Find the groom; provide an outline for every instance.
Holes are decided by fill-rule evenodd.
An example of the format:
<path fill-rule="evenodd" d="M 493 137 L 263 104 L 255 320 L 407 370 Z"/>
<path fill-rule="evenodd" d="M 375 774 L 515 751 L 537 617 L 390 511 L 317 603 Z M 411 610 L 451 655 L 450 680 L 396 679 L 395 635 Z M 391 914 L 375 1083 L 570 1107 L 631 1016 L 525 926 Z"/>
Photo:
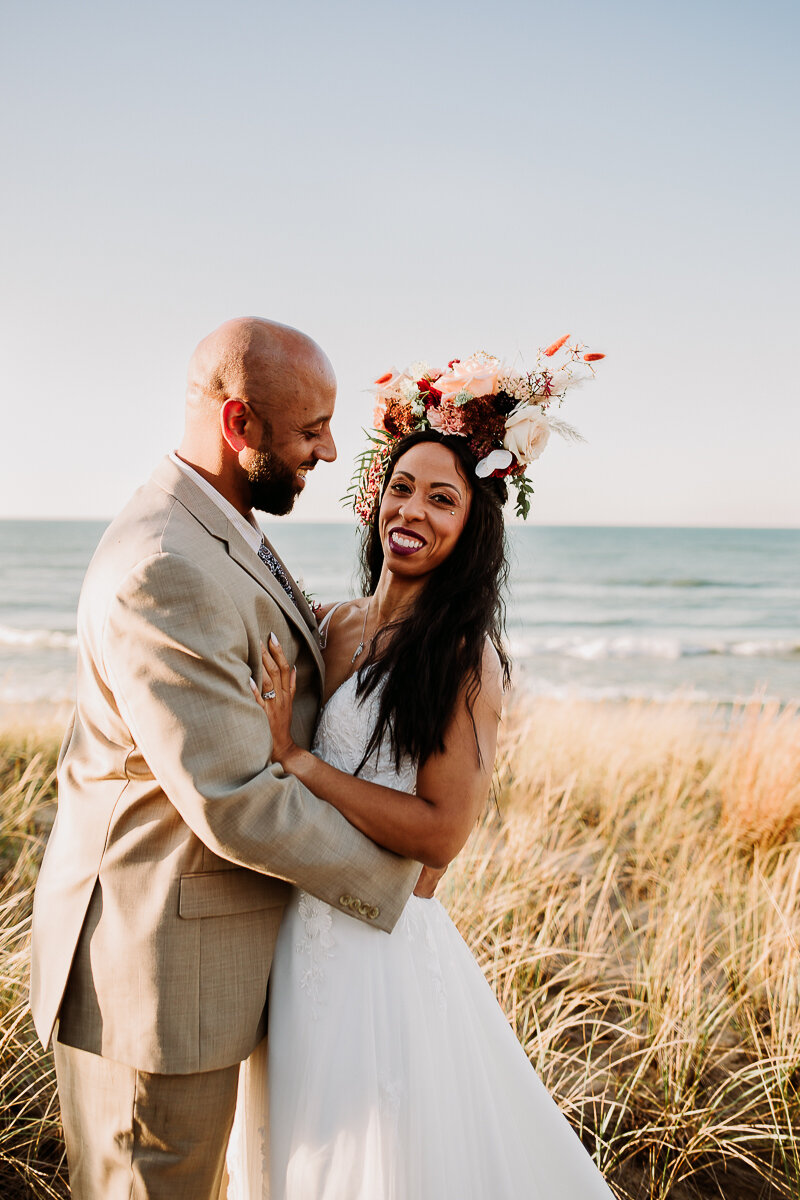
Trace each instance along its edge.
<path fill-rule="evenodd" d="M 420 866 L 381 850 L 270 760 L 270 726 L 249 689 L 261 680 L 261 645 L 273 631 L 296 667 L 295 739 L 309 746 L 322 693 L 323 669 L 313 615 L 297 585 L 257 528 L 252 509 L 287 514 L 316 463 L 336 458 L 330 426 L 337 386 L 329 361 L 312 339 L 286 326 L 254 318 L 229 321 L 201 342 L 190 361 L 184 440 L 108 528 L 87 571 L 79 606 L 77 704 L 59 759 L 59 804 L 35 896 L 31 1004 L 38 1033 L 46 1046 L 52 1035 L 74 1200 L 210 1200 L 218 1195 L 236 1096 L 238 1068 L 265 1034 L 265 996 L 275 941 L 290 881 L 380 929 L 390 931 L 417 879 Z"/>

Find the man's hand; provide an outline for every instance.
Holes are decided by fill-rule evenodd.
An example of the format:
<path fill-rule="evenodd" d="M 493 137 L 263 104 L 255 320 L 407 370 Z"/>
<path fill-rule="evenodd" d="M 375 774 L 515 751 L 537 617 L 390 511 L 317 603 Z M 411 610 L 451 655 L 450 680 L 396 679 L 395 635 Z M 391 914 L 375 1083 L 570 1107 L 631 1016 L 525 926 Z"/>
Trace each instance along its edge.
<path fill-rule="evenodd" d="M 447 868 L 439 869 L 435 869 L 424 865 L 413 894 L 421 898 L 430 899 L 434 897 L 435 890 L 445 873 Z"/>

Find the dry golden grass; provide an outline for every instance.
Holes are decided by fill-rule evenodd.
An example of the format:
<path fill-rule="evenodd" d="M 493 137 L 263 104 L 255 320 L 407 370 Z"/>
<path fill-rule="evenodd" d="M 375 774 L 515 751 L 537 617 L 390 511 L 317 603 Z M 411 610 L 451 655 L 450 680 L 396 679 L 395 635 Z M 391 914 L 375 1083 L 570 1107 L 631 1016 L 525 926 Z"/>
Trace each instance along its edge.
<path fill-rule="evenodd" d="M 46 835 L 52 819 L 58 732 L 9 730 L 0 735 L 0 1195 L 6 1200 L 67 1196 L 66 1171 L 56 1098 L 52 1056 L 43 1052 L 35 1037 L 27 1003 L 30 914 L 33 890 Z"/>
<path fill-rule="evenodd" d="M 800 1196 L 800 719 L 795 711 L 754 704 L 724 721 L 685 704 L 604 706 L 518 699 L 508 718 L 498 765 L 497 804 L 447 876 L 441 893 L 512 1021 L 533 1064 L 579 1131 L 618 1195 L 626 1200 L 688 1200 L 693 1197 L 745 1200 Z M 30 894 L 52 810 L 56 737 L 10 732 L 0 738 L 0 1189 L 2 1198 L 67 1196 L 50 1056 L 37 1047 L 25 1004 Z"/>
<path fill-rule="evenodd" d="M 618 1196 L 654 1200 L 718 1196 L 729 1200 L 800 1195 L 800 720 L 797 711 L 753 704 L 724 720 L 686 705 L 611 705 L 518 701 L 509 716 L 498 766 L 497 797 L 501 816 L 489 817 L 448 875 L 445 896 L 454 918 L 489 977 L 535 1067 L 577 1127 Z"/>

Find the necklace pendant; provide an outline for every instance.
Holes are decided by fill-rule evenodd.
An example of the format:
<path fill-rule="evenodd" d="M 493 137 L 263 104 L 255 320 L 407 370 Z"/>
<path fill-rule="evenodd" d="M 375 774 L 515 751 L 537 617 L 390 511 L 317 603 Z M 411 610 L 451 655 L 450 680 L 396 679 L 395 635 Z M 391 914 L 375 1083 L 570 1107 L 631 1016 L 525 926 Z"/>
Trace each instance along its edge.
<path fill-rule="evenodd" d="M 362 640 L 357 647 L 351 659 L 351 666 L 364 650 L 364 644 Z"/>
<path fill-rule="evenodd" d="M 362 627 L 361 634 L 359 642 L 351 659 L 351 666 L 364 650 L 367 622 L 370 610 L 371 600 L 371 596 L 367 602 L 364 614 L 364 621 Z"/>

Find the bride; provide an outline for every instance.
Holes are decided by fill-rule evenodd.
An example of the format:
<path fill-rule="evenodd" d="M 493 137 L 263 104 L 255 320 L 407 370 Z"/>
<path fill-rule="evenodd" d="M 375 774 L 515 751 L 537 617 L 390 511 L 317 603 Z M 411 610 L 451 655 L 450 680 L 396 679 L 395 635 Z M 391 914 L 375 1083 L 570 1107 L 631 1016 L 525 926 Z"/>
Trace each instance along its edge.
<path fill-rule="evenodd" d="M 320 627 L 326 662 L 327 692 L 312 752 L 297 747 L 290 735 L 295 678 L 274 638 L 264 653 L 264 700 L 278 762 L 378 844 L 425 864 L 420 883 L 390 935 L 297 891 L 284 916 L 270 980 L 268 1049 L 253 1056 L 241 1073 L 239 1101 L 228 1157 L 230 1200 L 516 1200 L 597 1200 L 613 1196 L 584 1148 L 534 1072 L 472 956 L 439 902 L 428 897 L 439 874 L 464 845 L 489 793 L 503 693 L 510 669 L 503 646 L 500 589 L 506 575 L 502 507 L 507 494 L 503 478 L 476 476 L 477 459 L 468 438 L 427 428 L 394 441 L 362 552 L 365 597 L 331 607 Z M 357 898 L 342 897 L 343 907 L 361 904 Z"/>

